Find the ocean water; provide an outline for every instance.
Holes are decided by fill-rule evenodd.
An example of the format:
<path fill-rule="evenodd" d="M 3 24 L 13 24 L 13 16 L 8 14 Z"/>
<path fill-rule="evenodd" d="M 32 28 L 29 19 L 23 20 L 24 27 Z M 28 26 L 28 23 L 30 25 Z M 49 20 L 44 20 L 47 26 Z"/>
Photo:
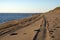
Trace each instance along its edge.
<path fill-rule="evenodd" d="M 32 15 L 31 13 L 26 14 L 28 13 L 0 13 L 0 23 L 6 22 L 12 20 L 18 20 L 19 19 L 28 17 Z"/>

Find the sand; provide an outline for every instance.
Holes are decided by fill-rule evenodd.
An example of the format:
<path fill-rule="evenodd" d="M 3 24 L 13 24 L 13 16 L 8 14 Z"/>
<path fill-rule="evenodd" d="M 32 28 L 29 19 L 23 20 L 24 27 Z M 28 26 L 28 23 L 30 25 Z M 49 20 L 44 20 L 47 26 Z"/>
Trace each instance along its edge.
<path fill-rule="evenodd" d="M 22 21 L 22 26 L 24 25 L 25 27 L 19 27 L 21 28 L 20 29 L 10 33 L 7 33 L 7 35 L 1 36 L 0 35 L 0 40 L 60 40 L 60 7 L 56 8 L 55 9 L 45 13 L 41 14 L 34 14 L 34 16 L 30 18 L 25 19 L 28 21 Z M 11 26 L 15 29 L 14 30 L 19 26 L 17 25 L 13 27 L 14 26 Z M 28 26 L 25 25 L 29 24 L 28 25 Z M 36 15 L 37 15 L 37 16 L 36 17 Z M 37 19 L 37 20 L 36 21 L 36 19 Z M 18 22 L 19 22 L 19 21 L 18 20 Z M 16 21 L 16 23 L 17 23 L 17 22 Z M 15 23 L 14 22 L 14 24 L 15 24 Z M 20 23 L 19 25 L 20 26 Z M 3 29 L 2 28 L 2 30 L 3 30 Z M 0 31 L 1 31 L 1 30 L 0 29 Z"/>

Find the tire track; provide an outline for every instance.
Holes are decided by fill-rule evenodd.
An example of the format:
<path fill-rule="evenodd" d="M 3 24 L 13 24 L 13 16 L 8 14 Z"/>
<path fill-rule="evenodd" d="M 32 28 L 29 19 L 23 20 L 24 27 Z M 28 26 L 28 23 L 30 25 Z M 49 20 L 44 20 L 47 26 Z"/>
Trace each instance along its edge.
<path fill-rule="evenodd" d="M 43 16 L 44 21 L 43 26 L 44 24 L 43 28 L 44 26 L 43 30 L 44 28 L 43 33 L 43 40 L 45 40 L 46 36 L 46 23 L 47 25 L 45 16 Z"/>
<path fill-rule="evenodd" d="M 41 40 L 45 40 L 46 36 L 46 26 L 47 22 L 46 24 L 46 19 L 44 15 L 43 15 L 42 19 L 43 17 L 43 21 L 40 27 L 37 31 L 36 35 L 34 36 L 33 40 Z M 39 34 L 40 35 L 42 35 L 41 38 L 41 39 L 40 38 Z M 41 33 L 43 34 L 40 34 Z"/>

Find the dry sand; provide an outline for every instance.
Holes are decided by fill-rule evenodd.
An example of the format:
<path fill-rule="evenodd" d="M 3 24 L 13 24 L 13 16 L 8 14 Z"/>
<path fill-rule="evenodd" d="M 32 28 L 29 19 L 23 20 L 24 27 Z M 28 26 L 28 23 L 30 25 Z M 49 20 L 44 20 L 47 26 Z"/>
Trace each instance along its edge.
<path fill-rule="evenodd" d="M 30 20 L 30 22 L 27 23 L 27 24 L 30 23 L 31 24 L 21 29 L 15 31 L 16 31 L 10 34 L 8 34 L 4 36 L 0 36 L 0 40 L 60 40 L 60 7 L 55 8 L 54 10 L 51 10 L 52 11 L 46 12 L 47 13 L 41 14 L 40 16 L 38 15 L 37 16 L 36 15 L 28 19 L 27 19 L 27 21 Z M 34 21 L 35 19 L 37 17 L 38 20 Z M 22 24 L 25 25 L 26 23 Z M 39 18 L 39 17 L 42 17 L 42 18 Z M 12 35 L 14 33 L 15 35 Z M 30 19 L 32 19 L 32 21 Z M 26 22 L 26 21 L 23 21 Z M 18 26 L 15 26 L 18 27 Z M 35 17 L 35 18 L 34 17 Z M 33 19 L 32 18 L 33 18 Z M 34 21 L 34 22 L 33 22 Z M 1 30 L 0 31 L 1 31 Z"/>
<path fill-rule="evenodd" d="M 32 24 L 27 27 L 26 27 L 15 32 L 13 33 L 19 33 L 16 35 L 11 35 L 9 34 L 2 38 L 0 39 L 3 40 L 33 40 L 34 37 L 37 31 L 33 31 L 36 30 L 38 30 L 40 27 L 40 25 L 42 21 L 42 20 L 43 19 L 39 20 Z"/>

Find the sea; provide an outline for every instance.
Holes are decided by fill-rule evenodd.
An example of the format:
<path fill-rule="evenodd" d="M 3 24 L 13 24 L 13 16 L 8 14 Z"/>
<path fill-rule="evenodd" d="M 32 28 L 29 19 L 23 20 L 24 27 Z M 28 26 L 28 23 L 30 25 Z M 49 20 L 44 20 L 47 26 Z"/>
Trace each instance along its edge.
<path fill-rule="evenodd" d="M 7 22 L 7 21 L 16 20 L 28 17 L 32 15 L 34 13 L 0 13 L 0 23 Z"/>

